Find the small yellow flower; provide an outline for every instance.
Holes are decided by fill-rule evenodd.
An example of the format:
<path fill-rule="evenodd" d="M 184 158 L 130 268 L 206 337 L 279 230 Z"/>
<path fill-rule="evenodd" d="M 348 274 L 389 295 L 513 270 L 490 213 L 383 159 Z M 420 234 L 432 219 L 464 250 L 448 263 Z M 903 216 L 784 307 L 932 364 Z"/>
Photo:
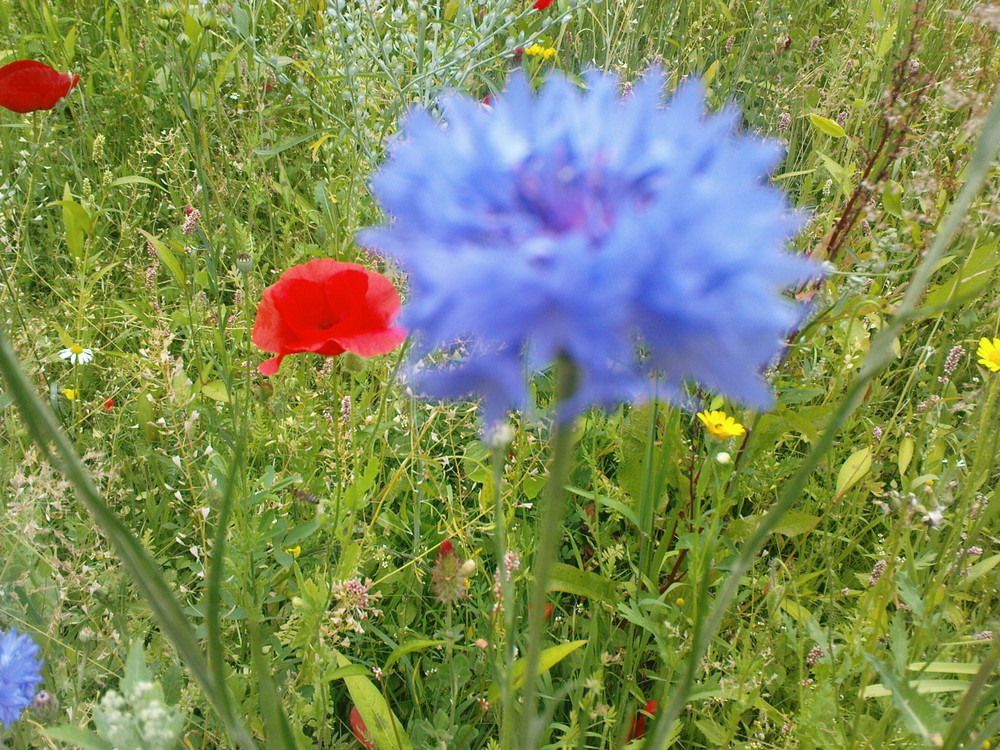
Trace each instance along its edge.
<path fill-rule="evenodd" d="M 977 354 L 979 358 L 979 363 L 991 371 L 996 372 L 1000 371 L 1000 338 L 994 338 L 991 340 L 986 338 L 982 338 L 979 343 Z"/>
<path fill-rule="evenodd" d="M 284 549 L 286 550 L 283 550 L 294 558 L 298 558 L 301 553 L 301 545 L 296 545 L 296 546 Z"/>
<path fill-rule="evenodd" d="M 76 389 L 67 388 L 61 390 L 62 395 L 64 395 L 67 400 L 71 401 L 75 401 L 78 395 Z"/>
<path fill-rule="evenodd" d="M 534 44 L 524 50 L 524 54 L 535 57 L 540 57 L 545 60 L 549 60 L 556 55 L 556 49 L 550 47 L 548 48 L 544 48 L 537 44 Z"/>
<path fill-rule="evenodd" d="M 733 437 L 745 434 L 745 428 L 731 417 L 720 411 L 704 411 L 697 414 L 698 419 L 704 424 L 711 437 L 720 440 L 724 440 Z"/>

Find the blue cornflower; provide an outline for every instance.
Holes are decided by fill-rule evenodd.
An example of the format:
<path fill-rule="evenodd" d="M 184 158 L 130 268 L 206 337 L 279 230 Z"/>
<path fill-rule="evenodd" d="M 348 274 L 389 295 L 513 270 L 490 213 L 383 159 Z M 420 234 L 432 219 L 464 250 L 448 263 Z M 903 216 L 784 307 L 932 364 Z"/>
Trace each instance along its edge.
<path fill-rule="evenodd" d="M 34 698 L 37 686 L 41 681 L 40 671 L 42 662 L 38 657 L 39 646 L 28 636 L 20 634 L 13 629 L 5 633 L 0 633 L 0 720 L 7 729 L 20 718 L 22 710 L 30 704 Z"/>
<path fill-rule="evenodd" d="M 767 407 L 772 396 L 760 373 L 779 353 L 785 336 L 802 314 L 780 291 L 819 274 L 819 265 L 783 250 L 804 219 L 789 208 L 782 192 L 767 184 L 767 176 L 782 156 L 779 144 L 739 132 L 734 108 L 707 117 L 700 83 L 684 83 L 666 106 L 662 106 L 663 74 L 654 68 L 622 98 L 616 76 L 596 71 L 586 75 L 585 93 L 558 74 L 550 76 L 537 95 L 524 74 L 516 73 L 491 109 L 463 95 L 449 94 L 440 100 L 444 124 L 426 111 L 411 110 L 390 147 L 389 159 L 373 179 L 373 191 L 391 222 L 361 232 L 359 242 L 394 258 L 410 277 L 410 293 L 401 320 L 415 335 L 414 356 L 446 351 L 451 364 L 415 370 L 415 386 L 428 396 L 452 398 L 475 394 L 484 398 L 487 423 L 530 403 L 526 379 L 562 356 L 576 364 L 577 388 L 560 412 L 569 417 L 587 406 L 645 397 L 658 382 L 658 393 L 680 400 L 685 382 L 694 381 L 749 405 Z"/>

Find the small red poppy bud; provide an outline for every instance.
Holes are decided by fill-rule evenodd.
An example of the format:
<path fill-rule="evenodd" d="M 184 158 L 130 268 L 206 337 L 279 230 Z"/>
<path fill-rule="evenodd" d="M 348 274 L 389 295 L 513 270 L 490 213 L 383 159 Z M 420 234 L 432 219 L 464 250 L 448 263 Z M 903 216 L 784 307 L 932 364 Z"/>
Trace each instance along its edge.
<path fill-rule="evenodd" d="M 356 706 L 352 706 L 349 717 L 349 721 L 352 732 L 358 741 L 366 748 L 374 748 L 375 744 L 371 738 L 366 725 L 359 712 Z"/>
<path fill-rule="evenodd" d="M 553 608 L 553 604 L 546 604 L 544 608 L 543 617 L 546 622 L 550 620 L 552 615 Z"/>
<path fill-rule="evenodd" d="M 645 729 L 645 723 L 647 716 L 651 718 L 655 715 L 658 707 L 656 700 L 649 699 L 642 710 L 636 714 L 632 721 L 629 733 L 627 738 L 627 742 L 643 737 Z"/>
<path fill-rule="evenodd" d="M 79 75 L 58 72 L 46 64 L 33 60 L 17 60 L 0 67 L 0 105 L 16 113 L 26 113 L 38 110 L 50 110 L 78 84 Z"/>
<path fill-rule="evenodd" d="M 542 10 L 548 7 L 553 4 L 554 0 L 536 0 L 532 7 L 536 10 Z"/>
<path fill-rule="evenodd" d="M 102 406 L 104 412 L 109 413 L 113 411 L 115 406 L 115 398 L 109 397 L 103 401 Z"/>

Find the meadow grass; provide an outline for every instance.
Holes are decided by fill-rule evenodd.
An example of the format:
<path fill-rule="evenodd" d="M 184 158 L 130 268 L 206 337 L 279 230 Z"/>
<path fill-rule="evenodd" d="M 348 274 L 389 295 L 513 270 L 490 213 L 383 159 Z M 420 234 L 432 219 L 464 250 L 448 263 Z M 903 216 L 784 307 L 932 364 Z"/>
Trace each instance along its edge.
<path fill-rule="evenodd" d="M 634 80 L 655 60 L 676 81 L 700 75 L 713 109 L 738 101 L 746 128 L 780 139 L 788 152 L 773 179 L 812 217 L 794 247 L 831 264 L 826 281 L 796 291 L 812 312 L 770 374 L 778 405 L 762 414 L 701 394 L 747 427 L 746 438 L 713 441 L 692 413 L 661 402 L 587 413 L 576 422 L 566 474 L 566 513 L 550 581 L 538 686 L 542 711 L 531 746 L 559 748 L 989 748 L 1000 733 L 997 513 L 1000 442 L 1000 377 L 975 361 L 979 339 L 1000 336 L 997 134 L 998 9 L 973 2 L 712 0 L 561 0 L 540 12 L 525 0 L 415 2 L 306 0 L 211 3 L 126 0 L 0 0 L 0 63 L 31 57 L 82 75 L 80 85 L 55 112 L 0 113 L 0 320 L 6 340 L 0 406 L 0 629 L 29 633 L 42 648 L 48 705 L 37 704 L 0 737 L 0 747 L 359 748 L 348 714 L 357 705 L 378 748 L 516 748 L 525 706 L 514 699 L 528 646 L 528 600 L 551 451 L 552 376 L 535 381 L 540 413 L 512 417 L 512 440 L 500 450 L 481 441 L 476 404 L 415 401 L 397 378 L 401 357 L 289 357 L 276 377 L 262 378 L 249 332 L 262 291 L 290 266 L 323 256 L 367 265 L 406 287 L 400 272 L 354 243 L 356 231 L 381 220 L 367 187 L 401 113 L 451 87 L 479 97 L 497 94 L 515 65 L 540 81 L 551 67 L 573 76 L 594 66 Z M 74 343 L 94 349 L 94 362 L 71 364 L 57 354 Z M 444 570 L 446 538 L 471 576 Z M 755 531 L 775 501 L 785 504 L 765 536 Z M 519 559 L 497 560 L 496 530 Z M 512 571 L 498 608 L 495 570 Z M 534 44 L 557 51 L 549 58 L 516 52 Z M 657 700 L 640 738 L 637 711 Z"/>

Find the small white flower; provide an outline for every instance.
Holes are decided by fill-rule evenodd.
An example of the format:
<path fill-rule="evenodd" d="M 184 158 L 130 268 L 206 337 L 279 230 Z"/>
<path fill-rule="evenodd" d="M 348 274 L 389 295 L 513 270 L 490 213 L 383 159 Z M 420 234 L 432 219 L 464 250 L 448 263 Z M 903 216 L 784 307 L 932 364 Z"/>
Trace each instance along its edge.
<path fill-rule="evenodd" d="M 923 519 L 931 528 L 938 529 L 943 520 L 943 512 L 941 507 L 938 506 L 930 510 L 926 511 Z"/>
<path fill-rule="evenodd" d="M 82 347 L 76 343 L 68 348 L 64 349 L 59 352 L 59 356 L 64 360 L 68 360 L 73 364 L 89 364 L 93 359 L 93 353 L 92 349 Z"/>

